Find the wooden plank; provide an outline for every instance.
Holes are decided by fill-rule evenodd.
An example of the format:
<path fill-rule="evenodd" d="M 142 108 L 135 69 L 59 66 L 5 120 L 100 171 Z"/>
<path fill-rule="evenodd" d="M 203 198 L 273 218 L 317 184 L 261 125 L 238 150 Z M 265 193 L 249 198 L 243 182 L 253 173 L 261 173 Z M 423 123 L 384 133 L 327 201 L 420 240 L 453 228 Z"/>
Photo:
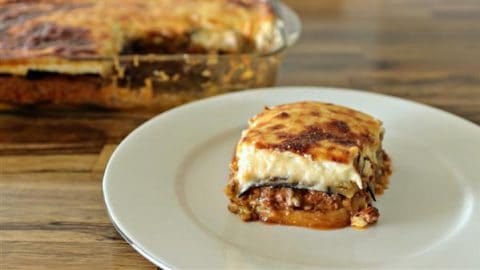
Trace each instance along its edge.
<path fill-rule="evenodd" d="M 116 232 L 112 226 L 106 212 L 101 191 L 101 175 L 88 172 L 31 172 L 23 173 L 3 174 L 0 179 L 0 228 L 1 258 L 0 266 L 5 267 L 0 269 L 50 269 L 54 268 L 69 269 L 94 269 L 98 268 L 129 269 L 155 269 L 152 265 L 131 249 Z"/>
<path fill-rule="evenodd" d="M 112 144 L 108 144 L 103 147 L 103 148 L 99 155 L 94 165 L 93 166 L 92 171 L 97 173 L 102 172 L 105 170 L 107 163 L 110 157 L 117 146 L 117 145 Z"/>
<path fill-rule="evenodd" d="M 80 243 L 70 240 L 66 242 L 43 242 L 21 241 L 8 241 L 2 242 L 3 250 L 2 260 L 0 260 L 0 266 L 3 269 L 16 269 L 20 270 L 27 269 L 107 269 L 156 269 L 153 265 L 140 256 L 138 253 L 134 252 L 130 246 L 124 242 L 107 243 L 99 242 L 94 245 L 90 243 Z"/>
<path fill-rule="evenodd" d="M 80 155 L 37 155 L 33 156 L 29 155 L 15 156 L 17 155 L 5 156 L 0 156 L 0 164 L 2 164 L 2 173 L 6 174 L 11 173 L 34 172 L 64 171 L 82 172 L 83 171 L 91 171 L 97 159 L 97 155 L 90 154 L 92 155 L 78 154 Z"/>

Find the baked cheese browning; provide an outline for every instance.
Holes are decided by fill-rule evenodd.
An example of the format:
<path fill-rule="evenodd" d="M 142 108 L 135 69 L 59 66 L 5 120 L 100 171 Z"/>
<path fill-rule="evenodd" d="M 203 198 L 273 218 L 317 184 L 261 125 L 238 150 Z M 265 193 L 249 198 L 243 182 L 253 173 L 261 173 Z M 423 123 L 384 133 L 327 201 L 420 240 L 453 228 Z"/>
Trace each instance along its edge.
<path fill-rule="evenodd" d="M 110 57 L 122 54 L 153 53 L 219 53 L 262 52 L 270 50 L 276 38 L 275 30 L 275 20 L 272 8 L 266 1 L 258 0 L 235 1 L 231 0 L 159 0 L 149 1 L 127 0 L 105 0 L 101 1 L 85 0 L 45 0 L 41 1 L 0 1 L 0 73 L 24 75 L 30 70 L 63 72 L 73 74 L 93 73 L 98 74 L 105 69 L 100 61 L 89 61 L 90 70 L 83 62 L 69 60 L 70 58 L 99 57 Z"/>
<path fill-rule="evenodd" d="M 346 163 L 350 162 L 360 151 L 367 152 L 372 157 L 379 147 L 383 130 L 380 121 L 366 114 L 344 107 L 327 103 L 315 102 L 299 102 L 268 108 L 249 120 L 249 129 L 243 134 L 241 143 L 254 144 L 257 149 L 272 149 L 284 152 L 289 151 L 301 155 L 308 155 L 314 160 L 330 160 L 335 162 Z"/>
<path fill-rule="evenodd" d="M 102 0 L 97 4 L 93 1 L 2 1 L 1 8 L 0 21 L 3 26 L 0 30 L 0 58 L 5 59 L 15 59 L 52 56 L 70 57 L 102 55 L 110 55 L 119 50 L 120 37 L 113 26 L 109 16 L 105 16 L 107 12 L 115 13 L 114 8 L 110 11 L 102 9 Z"/>
<path fill-rule="evenodd" d="M 320 191 L 325 191 L 329 188 L 348 197 L 352 197 L 356 190 L 367 188 L 374 178 L 378 160 L 377 156 L 381 153 L 381 141 L 383 134 L 383 129 L 380 121 L 370 116 L 348 108 L 331 104 L 318 102 L 299 102 L 267 108 L 249 120 L 249 128 L 242 132 L 242 136 L 236 148 L 235 161 L 236 179 L 242 192 L 257 183 L 276 182 L 281 178 L 285 182 Z"/>
<path fill-rule="evenodd" d="M 143 40 L 161 44 L 165 38 L 169 43 L 177 37 L 179 41 L 188 35 L 192 37 L 192 42 L 198 41 L 203 45 L 207 42 L 211 42 L 211 49 L 217 50 L 239 45 L 235 39 L 243 37 L 250 39 L 261 47 L 261 38 L 271 38 L 271 29 L 264 29 L 272 26 L 273 14 L 271 8 L 265 1 L 255 0 L 240 1 L 216 0 L 197 1 L 193 0 L 159 0 L 149 1 L 127 0 L 105 0 L 101 1 L 83 0 L 63 1 L 0 1 L 2 10 L 0 14 L 1 30 L 2 58 L 13 58 L 27 54 L 31 56 L 39 54 L 78 56 L 75 51 L 101 55 L 116 55 L 124 44 L 131 40 Z M 227 39 L 213 40 L 203 40 L 201 36 L 214 39 L 221 34 Z"/>
<path fill-rule="evenodd" d="M 327 103 L 315 102 L 299 102 L 267 108 L 249 120 L 249 128 L 243 131 L 230 166 L 230 179 L 225 192 L 230 199 L 229 210 L 245 220 L 259 220 L 267 222 L 303 226 L 325 228 L 342 227 L 348 225 L 363 227 L 376 222 L 379 216 L 378 211 L 371 203 L 388 185 L 388 178 L 391 173 L 389 156 L 382 150 L 383 129 L 380 121 L 368 115 L 348 108 Z"/>

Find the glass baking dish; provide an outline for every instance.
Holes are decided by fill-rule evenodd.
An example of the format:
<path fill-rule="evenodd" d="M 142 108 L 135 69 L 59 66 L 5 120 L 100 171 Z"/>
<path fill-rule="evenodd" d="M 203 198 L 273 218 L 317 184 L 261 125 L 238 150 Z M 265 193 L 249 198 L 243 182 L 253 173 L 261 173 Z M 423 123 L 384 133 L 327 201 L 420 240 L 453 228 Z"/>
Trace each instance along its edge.
<path fill-rule="evenodd" d="M 9 99 L 0 96 L 0 102 L 9 106 L 25 105 L 47 107 L 72 107 L 92 106 L 110 109 L 136 109 L 140 108 L 161 111 L 194 100 L 222 93 L 252 88 L 271 86 L 275 83 L 276 75 L 284 53 L 299 37 L 301 25 L 297 15 L 285 5 L 276 1 L 271 1 L 278 18 L 276 30 L 277 41 L 268 52 L 262 53 L 234 54 L 203 54 L 123 55 L 113 58 L 82 58 L 73 60 L 86 62 L 90 61 L 101 61 L 102 65 L 111 68 L 108 76 L 85 75 L 81 78 L 71 74 L 75 86 L 71 86 L 67 83 L 54 93 L 48 93 L 48 89 L 32 93 L 27 93 L 23 96 L 17 92 L 15 99 L 20 100 L 16 105 L 5 101 Z M 17 77 L 18 80 L 36 80 L 44 75 L 34 73 L 26 78 Z M 48 96 L 43 99 L 41 95 Z"/>

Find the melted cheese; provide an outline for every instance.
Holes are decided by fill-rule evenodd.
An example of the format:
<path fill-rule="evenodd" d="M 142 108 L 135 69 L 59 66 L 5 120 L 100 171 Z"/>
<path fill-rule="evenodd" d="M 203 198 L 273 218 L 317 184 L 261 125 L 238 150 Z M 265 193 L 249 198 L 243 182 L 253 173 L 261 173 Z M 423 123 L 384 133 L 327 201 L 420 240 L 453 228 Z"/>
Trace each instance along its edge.
<path fill-rule="evenodd" d="M 258 149 L 250 145 L 240 145 L 236 155 L 238 168 L 237 179 L 241 192 L 255 185 L 274 184 L 279 181 L 283 183 L 293 184 L 298 187 L 321 191 L 335 190 L 339 192 L 338 187 L 349 187 L 352 182 L 360 189 L 362 189 L 362 184 L 361 177 L 355 169 L 352 163 L 347 164 L 339 163 L 327 160 L 321 161 L 313 161 L 310 156 L 303 156 L 292 153 Z"/>
<path fill-rule="evenodd" d="M 373 174 L 372 163 L 376 163 L 376 151 L 381 148 L 381 139 L 383 131 L 380 121 L 368 115 L 345 107 L 318 102 L 299 102 L 268 108 L 249 120 L 249 128 L 243 131 L 241 139 L 237 146 L 233 166 L 234 178 L 238 185 L 238 192 L 241 193 L 253 186 L 272 185 L 290 185 L 300 188 L 338 193 L 350 197 L 359 189 L 365 189 L 366 185 L 362 180 L 362 175 L 366 180 Z"/>

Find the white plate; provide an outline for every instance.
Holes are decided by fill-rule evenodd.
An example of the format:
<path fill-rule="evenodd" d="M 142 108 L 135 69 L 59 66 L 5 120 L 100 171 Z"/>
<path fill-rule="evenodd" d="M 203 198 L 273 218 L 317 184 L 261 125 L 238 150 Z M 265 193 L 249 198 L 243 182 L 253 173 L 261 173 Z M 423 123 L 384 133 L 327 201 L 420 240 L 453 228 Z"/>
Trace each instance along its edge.
<path fill-rule="evenodd" d="M 327 88 L 286 87 L 274 89 L 240 92 L 207 99 L 182 106 L 157 116 L 134 131 L 122 142 L 112 156 L 105 173 L 103 185 L 105 200 L 111 218 L 118 230 L 133 247 L 156 265 L 166 268 L 184 269 L 199 268 L 217 269 L 300 268 L 330 269 L 335 268 L 480 268 L 480 213 L 479 208 L 480 186 L 480 128 L 474 124 L 440 110 L 397 98 L 357 91 Z M 226 210 L 227 200 L 222 191 L 227 179 L 228 166 L 234 146 L 249 117 L 261 111 L 264 106 L 291 102 L 299 100 L 319 100 L 348 106 L 365 112 L 382 119 L 386 128 L 385 149 L 392 157 L 394 169 L 390 187 L 376 204 L 381 214 L 378 224 L 366 230 L 343 229 L 335 230 L 321 230 L 243 222 Z"/>

